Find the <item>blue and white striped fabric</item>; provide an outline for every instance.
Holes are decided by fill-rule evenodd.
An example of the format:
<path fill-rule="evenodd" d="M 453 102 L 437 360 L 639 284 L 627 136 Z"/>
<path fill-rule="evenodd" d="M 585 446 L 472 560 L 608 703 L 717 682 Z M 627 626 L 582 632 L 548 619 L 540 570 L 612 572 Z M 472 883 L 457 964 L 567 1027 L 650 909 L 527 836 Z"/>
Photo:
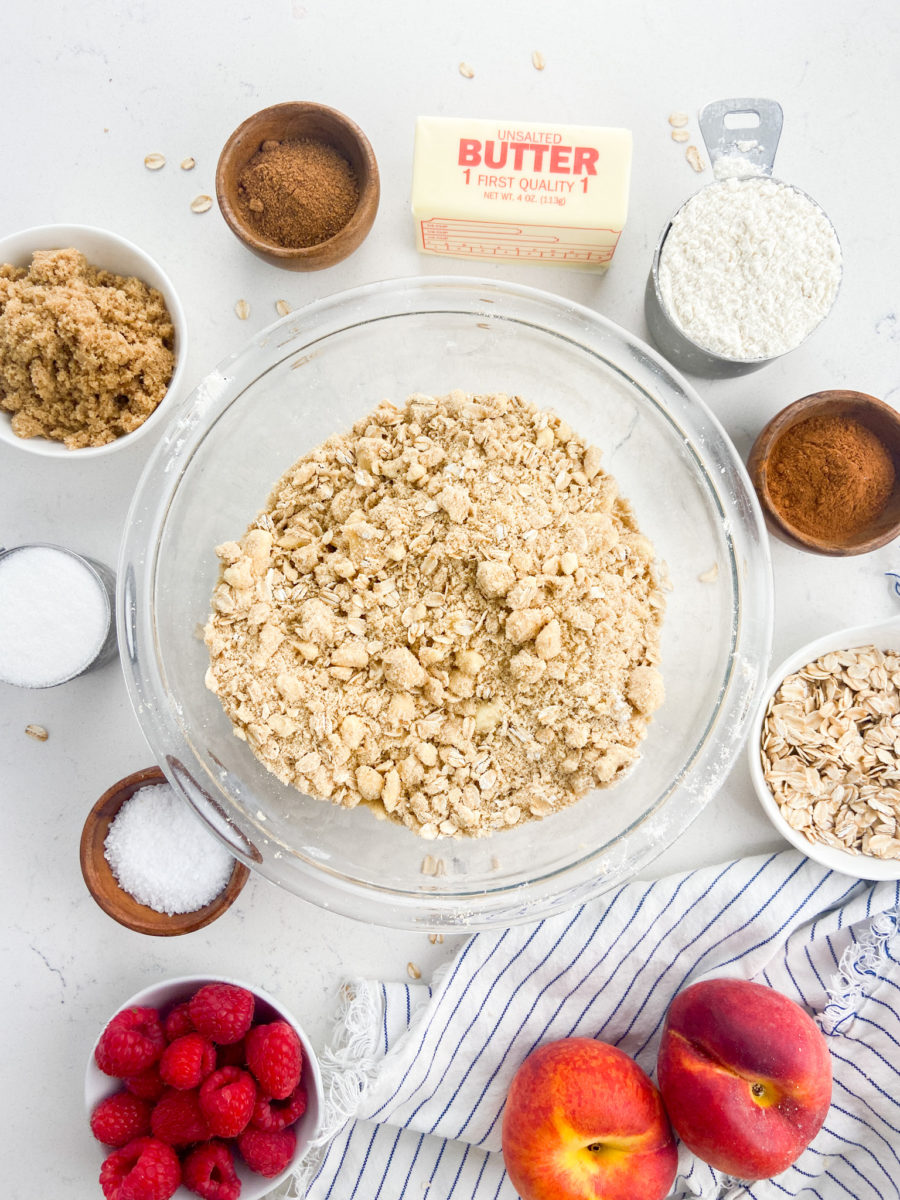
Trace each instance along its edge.
<path fill-rule="evenodd" d="M 761 981 L 794 998 L 816 1017 L 829 1039 L 835 1078 L 832 1106 L 824 1128 L 796 1164 L 775 1179 L 747 1185 L 724 1178 L 681 1148 L 674 1197 L 751 1197 L 762 1200 L 900 1199 L 900 884 L 866 884 L 826 871 L 793 850 L 649 882 L 632 883 L 573 912 L 531 925 L 471 937 L 432 988 L 363 981 L 353 984 L 338 1045 L 324 1058 L 329 1094 L 329 1135 L 295 1187 L 310 1200 L 514 1200 L 499 1152 L 502 1108 L 511 1077 L 525 1056 L 541 1042 L 577 1034 L 617 1044 L 652 1075 L 666 1006 L 681 988 L 704 977 L 729 976 Z"/>

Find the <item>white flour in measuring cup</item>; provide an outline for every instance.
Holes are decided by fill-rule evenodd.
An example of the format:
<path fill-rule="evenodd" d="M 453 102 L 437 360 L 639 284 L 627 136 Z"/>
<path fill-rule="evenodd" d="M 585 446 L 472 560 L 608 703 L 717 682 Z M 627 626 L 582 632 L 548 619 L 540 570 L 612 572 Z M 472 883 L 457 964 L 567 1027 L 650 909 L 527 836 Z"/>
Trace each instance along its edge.
<path fill-rule="evenodd" d="M 91 665 L 105 645 L 110 628 L 111 617 L 109 599 L 101 581 L 91 568 L 76 555 L 52 546 L 34 545 L 15 549 L 0 557 L 0 680 L 22 687 L 49 687 L 77 676 Z"/>
<path fill-rule="evenodd" d="M 841 250 L 833 227 L 822 209 L 798 189 L 763 176 L 747 178 L 727 178 L 702 189 L 681 208 L 673 220 L 662 247 L 658 273 L 659 289 L 668 315 L 685 336 L 704 349 L 723 358 L 744 361 L 772 358 L 796 348 L 827 314 L 837 295 L 841 274 Z"/>

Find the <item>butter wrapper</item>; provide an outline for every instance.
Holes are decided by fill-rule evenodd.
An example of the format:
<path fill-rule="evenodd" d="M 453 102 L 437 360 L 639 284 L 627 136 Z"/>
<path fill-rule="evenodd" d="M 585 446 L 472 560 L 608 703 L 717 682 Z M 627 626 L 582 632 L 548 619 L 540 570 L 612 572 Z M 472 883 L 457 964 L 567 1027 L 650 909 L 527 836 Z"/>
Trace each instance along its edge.
<path fill-rule="evenodd" d="M 417 120 L 411 202 L 419 251 L 430 254 L 500 261 L 524 261 L 607 270 L 627 217 L 633 137 L 626 129 L 460 118 L 421 117 Z"/>

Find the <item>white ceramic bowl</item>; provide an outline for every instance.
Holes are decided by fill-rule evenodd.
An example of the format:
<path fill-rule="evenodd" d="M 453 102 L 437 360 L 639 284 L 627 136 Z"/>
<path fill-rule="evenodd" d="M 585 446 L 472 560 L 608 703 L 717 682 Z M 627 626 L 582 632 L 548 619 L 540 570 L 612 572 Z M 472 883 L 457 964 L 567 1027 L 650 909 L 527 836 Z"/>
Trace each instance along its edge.
<path fill-rule="evenodd" d="M 287 1178 L 295 1168 L 318 1132 L 322 1105 L 322 1083 L 317 1059 L 309 1040 L 296 1018 L 278 1001 L 258 987 L 228 977 L 184 976 L 165 980 L 142 990 L 123 1003 L 109 1019 L 127 1008 L 145 1006 L 165 1011 L 188 999 L 201 987 L 210 983 L 227 983 L 242 987 L 253 993 L 256 998 L 254 1021 L 284 1020 L 294 1028 L 301 1042 L 304 1059 L 302 1078 L 307 1092 L 307 1108 L 295 1125 L 297 1140 L 294 1154 L 288 1167 L 277 1177 L 266 1178 L 250 1171 L 236 1152 L 234 1158 L 236 1171 L 241 1181 L 241 1200 L 259 1200 Z M 101 1100 L 121 1090 L 122 1081 L 102 1073 L 96 1065 L 94 1055 L 102 1030 L 90 1050 L 85 1081 L 85 1100 L 88 1122 L 94 1109 Z M 195 1194 L 182 1185 L 175 1192 L 173 1200 L 192 1200 Z M 98 1154 L 98 1166 L 112 1151 L 95 1141 Z M 93 1138 L 86 1121 L 85 1136 Z"/>
<path fill-rule="evenodd" d="M 187 326 L 181 302 L 170 280 L 158 263 L 137 246 L 119 235 L 99 228 L 80 225 L 49 225 L 27 229 L 0 239 L 0 263 L 27 268 L 35 251 L 73 247 L 81 251 L 91 265 L 124 276 L 135 276 L 163 294 L 175 331 L 175 364 L 167 392 L 151 415 L 135 430 L 103 446 L 69 450 L 60 442 L 41 437 L 22 438 L 13 434 L 10 414 L 0 410 L 0 440 L 23 450 L 47 457 L 80 461 L 109 455 L 125 445 L 130 446 L 151 429 L 160 429 L 171 412 L 183 378 L 187 352 Z"/>
<path fill-rule="evenodd" d="M 891 880 L 900 878 L 900 861 L 879 859 L 869 855 L 853 854 L 807 839 L 803 833 L 790 827 L 784 818 L 763 774 L 760 751 L 763 722 L 768 704 L 786 676 L 827 653 L 873 644 L 882 650 L 900 652 L 900 618 L 877 624 L 858 626 L 838 631 L 810 642 L 800 648 L 777 667 L 767 682 L 762 699 L 751 723 L 747 746 L 750 773 L 760 804 L 776 829 L 785 839 L 810 858 L 837 872 L 861 879 L 876 880 Z"/>

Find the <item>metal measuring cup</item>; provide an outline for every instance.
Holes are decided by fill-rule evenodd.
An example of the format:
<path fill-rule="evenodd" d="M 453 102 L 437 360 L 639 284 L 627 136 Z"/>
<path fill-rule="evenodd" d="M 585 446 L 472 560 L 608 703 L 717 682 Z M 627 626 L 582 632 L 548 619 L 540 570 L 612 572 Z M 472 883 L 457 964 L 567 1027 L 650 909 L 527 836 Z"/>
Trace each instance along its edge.
<path fill-rule="evenodd" d="M 723 159 L 734 163 L 736 176 L 750 178 L 768 177 L 803 195 L 822 212 L 832 229 L 833 225 L 819 205 L 801 189 L 771 175 L 783 124 L 783 110 L 777 101 L 758 98 L 738 98 L 710 102 L 699 111 L 699 126 L 715 174 L 717 164 Z M 645 317 L 652 340 L 669 361 L 686 372 L 711 378 L 723 378 L 755 371 L 782 354 L 753 359 L 734 359 L 714 353 L 692 340 L 671 317 L 665 305 L 659 282 L 659 266 L 665 242 L 674 221 L 685 205 L 699 193 L 695 193 L 677 209 L 662 231 L 655 250 L 645 291 Z M 727 176 L 723 175 L 705 187 L 720 186 Z"/>

